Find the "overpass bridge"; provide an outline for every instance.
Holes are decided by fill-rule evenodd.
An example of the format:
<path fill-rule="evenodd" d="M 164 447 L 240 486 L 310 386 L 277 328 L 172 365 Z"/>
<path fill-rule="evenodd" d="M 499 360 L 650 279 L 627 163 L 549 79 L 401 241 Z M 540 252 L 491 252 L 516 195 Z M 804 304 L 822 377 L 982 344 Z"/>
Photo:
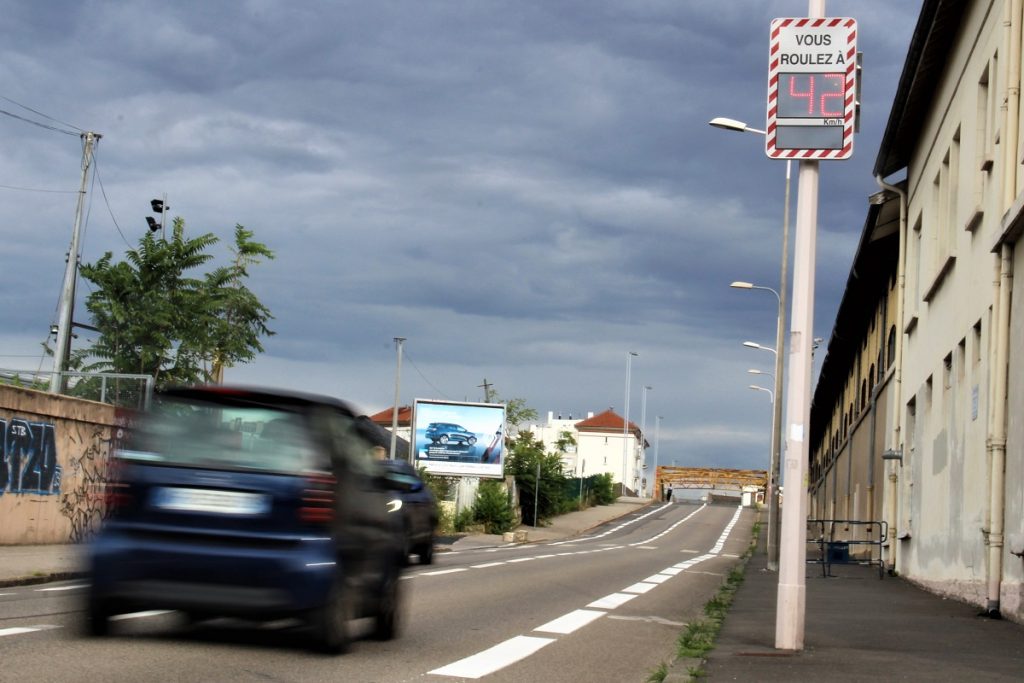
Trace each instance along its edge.
<path fill-rule="evenodd" d="M 749 470 L 718 468 L 692 467 L 658 466 L 655 475 L 654 496 L 656 500 L 664 500 L 664 490 L 669 489 L 699 489 L 735 492 L 741 494 L 745 492 L 753 492 L 758 498 L 762 496 L 767 484 L 767 470 Z"/>

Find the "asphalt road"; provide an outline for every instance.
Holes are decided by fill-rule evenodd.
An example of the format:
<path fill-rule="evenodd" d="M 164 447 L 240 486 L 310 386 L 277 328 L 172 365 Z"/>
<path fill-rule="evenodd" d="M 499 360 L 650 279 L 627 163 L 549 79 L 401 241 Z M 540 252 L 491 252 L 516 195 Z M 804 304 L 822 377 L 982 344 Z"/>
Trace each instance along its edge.
<path fill-rule="evenodd" d="M 125 615 L 114 624 L 112 637 L 90 640 L 79 635 L 81 581 L 0 589 L 0 679 L 43 681 L 346 681 L 399 683 L 417 681 L 429 683 L 484 678 L 489 681 L 603 682 L 643 681 L 660 662 L 670 659 L 678 633 L 686 622 L 701 616 L 703 606 L 750 543 L 754 512 L 733 507 L 674 504 L 646 508 L 575 540 L 438 554 L 434 565 L 410 568 L 404 579 L 405 624 L 401 638 L 391 642 L 359 641 L 347 656 L 329 657 L 307 651 L 304 633 L 292 623 L 251 624 L 223 619 L 189 627 L 177 613 Z"/>

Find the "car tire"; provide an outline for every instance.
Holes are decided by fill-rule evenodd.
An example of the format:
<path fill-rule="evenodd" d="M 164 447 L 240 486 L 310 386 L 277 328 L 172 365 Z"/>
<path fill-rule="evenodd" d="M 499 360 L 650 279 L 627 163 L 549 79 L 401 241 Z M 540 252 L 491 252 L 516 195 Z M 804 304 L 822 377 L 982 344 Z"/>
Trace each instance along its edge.
<path fill-rule="evenodd" d="M 448 435 L 443 435 L 438 438 L 438 442 L 444 445 L 448 443 L 449 439 Z"/>
<path fill-rule="evenodd" d="M 314 643 L 317 650 L 326 654 L 336 655 L 348 652 L 352 642 L 352 622 L 355 617 L 355 607 L 353 591 L 343 577 L 339 576 L 335 580 L 325 604 L 316 611 L 313 617 Z"/>
<path fill-rule="evenodd" d="M 84 631 L 87 636 L 94 637 L 103 637 L 109 635 L 110 629 L 110 618 L 113 613 L 109 606 L 108 602 L 96 597 L 90 596 L 87 600 L 85 615 Z"/>
<path fill-rule="evenodd" d="M 477 441 L 478 440 L 474 437 L 470 437 L 467 439 L 467 443 L 471 446 L 475 445 Z"/>
<path fill-rule="evenodd" d="M 401 595 L 399 570 L 396 566 L 389 574 L 382 587 L 374 616 L 372 636 L 374 640 L 385 641 L 395 639 L 399 632 L 401 615 L 400 594 Z"/>
<path fill-rule="evenodd" d="M 419 546 L 417 553 L 419 560 L 419 564 L 424 565 L 429 565 L 433 563 L 433 554 L 434 548 L 432 539 Z"/>

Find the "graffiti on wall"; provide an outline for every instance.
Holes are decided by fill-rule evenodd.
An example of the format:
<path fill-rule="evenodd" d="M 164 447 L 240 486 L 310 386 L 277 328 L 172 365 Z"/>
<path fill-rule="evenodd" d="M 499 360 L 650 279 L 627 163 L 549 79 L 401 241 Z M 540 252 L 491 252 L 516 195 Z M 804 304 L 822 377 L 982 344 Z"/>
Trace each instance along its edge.
<path fill-rule="evenodd" d="M 15 417 L 6 420 L 0 418 L 0 495 L 9 494 L 60 494 L 62 469 L 58 462 L 54 427 L 53 423 L 33 422 L 23 418 Z"/>
<path fill-rule="evenodd" d="M 72 489 L 61 495 L 60 512 L 69 520 L 70 528 L 69 540 L 76 543 L 85 540 L 92 533 L 98 529 L 107 512 L 103 493 L 107 478 L 111 442 L 106 436 L 107 429 L 96 425 L 81 425 L 71 437 L 72 442 L 82 446 L 77 455 L 69 458 L 69 466 L 74 473 L 76 485 Z"/>

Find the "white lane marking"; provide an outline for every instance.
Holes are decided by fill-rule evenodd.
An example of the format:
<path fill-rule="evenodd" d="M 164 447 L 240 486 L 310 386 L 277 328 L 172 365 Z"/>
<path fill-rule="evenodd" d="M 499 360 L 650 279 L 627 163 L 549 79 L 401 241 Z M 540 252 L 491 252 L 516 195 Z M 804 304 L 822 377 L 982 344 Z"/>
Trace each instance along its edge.
<path fill-rule="evenodd" d="M 609 614 L 608 619 L 627 621 L 639 621 L 658 624 L 675 627 L 687 626 L 685 622 L 677 622 L 659 617 L 655 616 L 650 616 L 646 617 L 640 616 L 631 616 L 615 615 Z"/>
<path fill-rule="evenodd" d="M 442 570 L 438 570 L 429 572 L 423 572 L 417 575 L 422 576 L 432 576 L 455 573 L 463 572 L 469 569 L 462 567 L 460 568 L 455 568 Z"/>
<path fill-rule="evenodd" d="M 147 610 L 149 611 L 144 611 L 115 615 L 110 617 L 110 621 L 126 620 L 130 619 L 143 618 L 162 615 L 171 613 L 171 610 Z"/>
<path fill-rule="evenodd" d="M 667 503 L 655 508 L 649 512 L 618 525 L 600 534 L 571 539 L 566 540 L 549 544 L 550 545 L 558 545 L 577 542 L 585 540 L 592 540 L 602 538 L 616 531 L 636 523 L 650 516 L 659 513 L 672 503 Z M 698 510 L 706 506 L 702 505 Z"/>
<path fill-rule="evenodd" d="M 492 562 L 474 565 L 471 566 L 471 568 L 476 569 L 490 568 L 491 567 L 504 565 L 506 563 L 503 561 L 495 561 L 497 562 Z"/>
<path fill-rule="evenodd" d="M 35 589 L 36 592 L 63 591 L 78 589 L 87 588 L 89 584 L 80 584 L 76 585 Z"/>
<path fill-rule="evenodd" d="M 663 583 L 673 577 L 672 576 L 659 573 L 643 579 L 644 582 L 655 584 L 659 584 Z"/>
<path fill-rule="evenodd" d="M 516 558 L 508 560 L 509 563 L 518 563 L 532 561 L 538 558 L 534 557 L 526 557 L 522 558 Z"/>
<path fill-rule="evenodd" d="M 587 605 L 595 610 L 575 610 L 533 630 L 558 634 L 570 633 L 607 614 L 611 618 L 635 620 L 648 620 L 675 626 L 683 625 L 654 617 L 617 617 L 601 610 L 613 610 L 636 597 L 647 592 L 681 572 L 709 559 L 716 557 L 740 515 L 742 508 L 738 507 L 734 516 L 725 528 L 711 551 L 666 569 L 617 593 L 610 594 Z M 480 678 L 531 655 L 556 639 L 547 639 L 518 636 L 489 649 L 427 673 L 466 678 Z M 556 554 L 586 554 L 594 551 L 579 551 L 574 553 L 562 553 Z"/>
<path fill-rule="evenodd" d="M 59 628 L 58 626 L 52 625 L 35 625 L 27 627 L 15 627 L 3 629 L 0 629 L 0 637 L 4 636 L 15 635 Z"/>
<path fill-rule="evenodd" d="M 653 583 L 639 582 L 629 587 L 625 588 L 622 592 L 629 593 L 643 594 L 657 587 L 657 584 Z"/>
<path fill-rule="evenodd" d="M 560 634 L 569 634 L 605 615 L 607 612 L 581 609 L 566 614 L 541 626 L 534 629 L 536 631 Z"/>
<path fill-rule="evenodd" d="M 554 638 L 542 638 L 526 636 L 517 636 L 484 651 L 429 672 L 430 674 L 463 678 L 477 679 L 499 670 L 531 655 L 550 643 L 555 642 Z"/>
<path fill-rule="evenodd" d="M 587 607 L 599 609 L 614 609 L 635 598 L 637 594 L 629 594 L 616 592 L 594 601 L 588 604 Z"/>

